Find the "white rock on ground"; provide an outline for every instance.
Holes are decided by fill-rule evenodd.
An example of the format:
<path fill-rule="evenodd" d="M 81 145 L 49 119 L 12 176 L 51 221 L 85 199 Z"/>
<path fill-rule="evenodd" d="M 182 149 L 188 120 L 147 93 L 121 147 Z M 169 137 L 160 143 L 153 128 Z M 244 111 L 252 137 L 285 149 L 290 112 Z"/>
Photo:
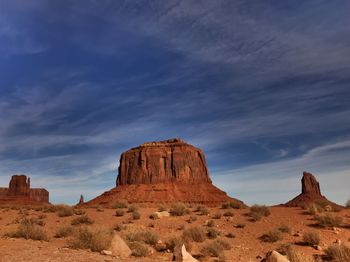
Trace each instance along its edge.
<path fill-rule="evenodd" d="M 111 251 L 113 255 L 118 257 L 125 258 L 130 257 L 132 253 L 131 249 L 128 246 L 122 238 L 116 233 L 114 233 L 109 250 Z"/>

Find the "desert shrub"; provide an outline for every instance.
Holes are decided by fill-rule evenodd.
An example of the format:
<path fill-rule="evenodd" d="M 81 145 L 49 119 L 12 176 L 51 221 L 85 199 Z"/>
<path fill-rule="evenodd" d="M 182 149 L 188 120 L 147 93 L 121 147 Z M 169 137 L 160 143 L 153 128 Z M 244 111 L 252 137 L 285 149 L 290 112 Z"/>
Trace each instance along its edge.
<path fill-rule="evenodd" d="M 318 245 L 320 242 L 320 236 L 318 232 L 316 231 L 307 231 L 303 236 L 303 240 L 305 245 L 314 246 L 314 245 Z"/>
<path fill-rule="evenodd" d="M 120 200 L 122 201 L 117 201 L 116 203 L 111 206 L 114 208 L 127 208 L 127 202 L 125 201 Z"/>
<path fill-rule="evenodd" d="M 69 242 L 69 246 L 73 248 L 80 249 L 90 249 L 91 251 L 98 252 L 109 248 L 112 239 L 112 235 L 110 231 L 102 229 L 98 229 L 80 228 L 76 235 L 75 233 L 72 240 Z"/>
<path fill-rule="evenodd" d="M 234 216 L 234 213 L 231 211 L 227 211 L 223 213 L 223 216 L 230 217 Z"/>
<path fill-rule="evenodd" d="M 220 212 L 216 212 L 218 213 L 213 214 L 212 218 L 215 219 L 220 219 L 222 215 Z"/>
<path fill-rule="evenodd" d="M 57 214 L 60 217 L 66 217 L 74 215 L 74 208 L 70 206 L 61 204 L 56 206 Z"/>
<path fill-rule="evenodd" d="M 227 233 L 225 236 L 225 237 L 230 238 L 235 238 L 235 235 L 234 234 L 230 232 L 231 233 Z"/>
<path fill-rule="evenodd" d="M 15 231 L 11 233 L 7 234 L 7 236 L 17 238 L 22 238 L 26 239 L 39 240 L 48 241 L 48 239 L 47 235 L 45 231 L 35 224 L 29 219 L 23 219 L 19 225 L 16 231 Z"/>
<path fill-rule="evenodd" d="M 201 252 L 204 256 L 218 257 L 223 256 L 223 254 L 224 250 L 228 250 L 230 249 L 230 245 L 227 241 L 223 240 L 215 240 L 206 244 L 202 247 Z"/>
<path fill-rule="evenodd" d="M 175 247 L 180 245 L 181 243 L 182 245 L 182 242 L 180 238 L 176 237 L 172 236 L 174 237 L 171 237 L 165 241 L 166 248 L 170 250 L 172 252 L 174 252 Z"/>
<path fill-rule="evenodd" d="M 193 227 L 186 229 L 183 231 L 182 238 L 187 241 L 203 242 L 206 238 L 206 234 L 203 228 L 196 226 L 198 227 Z"/>
<path fill-rule="evenodd" d="M 245 228 L 246 224 L 242 223 L 239 223 L 234 226 L 237 228 Z"/>
<path fill-rule="evenodd" d="M 155 213 L 153 213 L 149 215 L 149 218 L 153 220 L 154 220 L 158 219 L 158 215 Z"/>
<path fill-rule="evenodd" d="M 197 207 L 195 211 L 198 212 L 199 215 L 208 215 L 209 213 L 209 211 L 206 206 L 200 205 L 198 206 Z"/>
<path fill-rule="evenodd" d="M 326 227 L 337 227 L 341 226 L 342 222 L 343 222 L 342 217 L 340 217 L 330 213 L 328 213 L 324 215 L 317 215 L 314 217 L 317 221 L 319 226 Z"/>
<path fill-rule="evenodd" d="M 116 216 L 120 216 L 119 217 L 124 215 L 125 213 L 126 212 L 122 209 L 119 208 L 115 210 L 117 211 L 115 212 Z"/>
<path fill-rule="evenodd" d="M 158 208 L 158 212 L 160 212 L 167 211 L 167 207 L 164 205 L 160 205 Z"/>
<path fill-rule="evenodd" d="M 137 220 L 141 218 L 141 214 L 137 211 L 133 211 L 132 214 L 132 218 L 133 220 Z"/>
<path fill-rule="evenodd" d="M 282 239 L 282 235 L 280 231 L 276 229 L 272 230 L 271 230 L 261 236 L 260 239 L 265 242 L 269 242 L 271 243 L 276 242 Z"/>
<path fill-rule="evenodd" d="M 132 242 L 128 244 L 132 252 L 132 256 L 139 257 L 144 257 L 149 255 L 150 253 L 150 249 L 144 244 L 140 242 Z"/>
<path fill-rule="evenodd" d="M 316 262 L 320 260 L 315 260 L 314 258 L 309 256 L 305 256 L 305 254 L 295 251 L 295 249 L 289 246 L 286 251 L 286 254 L 290 262 Z"/>
<path fill-rule="evenodd" d="M 113 226 L 113 230 L 115 230 L 119 232 L 126 229 L 126 226 L 121 224 L 116 224 Z"/>
<path fill-rule="evenodd" d="M 189 223 L 191 223 L 197 220 L 197 216 L 190 216 L 186 221 Z"/>
<path fill-rule="evenodd" d="M 84 210 L 80 209 L 74 209 L 74 214 L 77 215 L 84 215 L 86 212 Z"/>
<path fill-rule="evenodd" d="M 213 220 L 210 220 L 206 221 L 206 226 L 210 227 L 214 227 L 215 226 L 215 222 Z"/>
<path fill-rule="evenodd" d="M 94 222 L 93 220 L 86 215 L 85 215 L 75 218 L 71 221 L 71 225 L 75 225 L 74 226 L 82 224 L 87 224 L 85 225 L 93 224 Z"/>
<path fill-rule="evenodd" d="M 96 209 L 97 212 L 104 212 L 104 210 L 101 206 L 97 206 Z"/>
<path fill-rule="evenodd" d="M 156 245 L 159 239 L 159 236 L 155 233 L 151 231 L 145 230 L 143 230 L 141 231 L 132 232 L 126 235 L 126 238 L 128 242 L 143 242 L 150 245 Z"/>
<path fill-rule="evenodd" d="M 259 221 L 261 218 L 265 216 L 266 217 L 270 215 L 270 210 L 267 206 L 263 205 L 254 205 L 250 208 L 250 212 L 247 214 L 255 221 Z"/>
<path fill-rule="evenodd" d="M 282 224 L 278 229 L 280 232 L 285 233 L 290 233 L 291 230 L 289 226 L 284 224 Z"/>
<path fill-rule="evenodd" d="M 338 245 L 334 244 L 334 245 L 329 246 L 325 251 L 327 257 L 333 262 L 341 262 L 350 261 L 350 247 L 347 246 L 343 244 L 342 245 Z"/>
<path fill-rule="evenodd" d="M 47 217 L 47 215 L 45 214 L 40 214 L 39 216 L 38 214 L 38 219 L 46 219 Z"/>
<path fill-rule="evenodd" d="M 134 205 L 130 205 L 128 208 L 128 211 L 126 212 L 131 213 L 137 211 L 138 211 L 138 207 Z"/>
<path fill-rule="evenodd" d="M 242 209 L 244 207 L 242 203 L 239 201 L 235 200 L 230 202 L 229 201 L 229 205 L 231 208 L 238 209 Z"/>
<path fill-rule="evenodd" d="M 313 215 L 313 216 L 319 214 L 317 213 L 322 213 L 324 211 L 322 207 L 314 203 L 311 204 L 306 207 L 307 209 L 308 214 Z"/>
<path fill-rule="evenodd" d="M 225 204 L 224 202 L 221 206 L 222 209 L 226 209 L 230 208 L 230 205 L 227 201 Z"/>
<path fill-rule="evenodd" d="M 174 203 L 173 205 L 172 203 L 170 210 L 170 214 L 173 216 L 182 216 L 189 213 L 189 211 L 186 206 L 185 204 L 181 203 Z"/>
<path fill-rule="evenodd" d="M 350 208 L 350 199 L 346 201 L 348 202 L 345 203 L 346 208 Z"/>
<path fill-rule="evenodd" d="M 214 239 L 218 237 L 219 236 L 219 232 L 214 228 L 209 228 L 207 231 L 207 237 L 210 239 Z"/>
<path fill-rule="evenodd" d="M 70 236 L 73 234 L 74 230 L 71 226 L 63 226 L 59 228 L 58 228 L 56 232 L 54 237 L 57 238 L 62 238 Z"/>

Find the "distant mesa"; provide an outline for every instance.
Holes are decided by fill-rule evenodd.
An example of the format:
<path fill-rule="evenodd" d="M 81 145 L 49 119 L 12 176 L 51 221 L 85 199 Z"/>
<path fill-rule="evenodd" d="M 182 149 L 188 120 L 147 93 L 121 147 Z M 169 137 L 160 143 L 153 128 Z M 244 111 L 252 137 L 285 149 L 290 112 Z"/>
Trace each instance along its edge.
<path fill-rule="evenodd" d="M 325 196 L 321 195 L 321 192 L 319 183 L 316 179 L 315 176 L 308 172 L 303 172 L 303 176 L 301 180 L 302 186 L 302 193 L 296 197 L 285 204 L 283 205 L 290 207 L 305 207 L 305 205 L 308 205 L 314 203 L 322 203 L 326 205 L 329 205 L 334 208 L 341 208 L 341 206 L 328 200 Z"/>
<path fill-rule="evenodd" d="M 163 141 L 145 143 L 139 146 L 122 153 L 116 181 L 116 187 L 104 193 L 91 201 L 84 203 L 87 205 L 107 205 L 112 204 L 119 200 L 126 200 L 129 202 L 175 202 L 177 201 L 195 203 L 204 203 L 208 204 L 235 200 L 213 185 L 208 172 L 205 156 L 202 150 L 191 145 L 180 139 L 171 139 Z"/>
<path fill-rule="evenodd" d="M 22 205 L 49 204 L 49 193 L 46 189 L 40 188 L 30 188 L 30 178 L 25 175 L 13 175 L 10 181 L 8 188 L 0 187 L 0 204 L 9 204 Z"/>

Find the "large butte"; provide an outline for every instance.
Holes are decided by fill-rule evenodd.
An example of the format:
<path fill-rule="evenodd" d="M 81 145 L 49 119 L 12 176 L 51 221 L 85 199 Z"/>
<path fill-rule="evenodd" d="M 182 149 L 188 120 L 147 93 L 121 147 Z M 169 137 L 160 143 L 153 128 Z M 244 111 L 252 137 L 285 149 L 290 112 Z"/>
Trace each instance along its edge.
<path fill-rule="evenodd" d="M 153 203 L 180 202 L 210 204 L 215 204 L 230 201 L 238 201 L 240 204 L 245 205 L 241 201 L 231 198 L 223 191 L 214 186 L 210 178 L 204 154 L 202 150 L 187 143 L 180 139 L 168 139 L 170 140 L 155 142 L 148 142 L 122 153 L 116 181 L 116 187 L 89 201 L 83 204 L 89 206 L 96 205 L 109 206 L 120 200 L 125 200 L 131 203 L 137 203 L 148 202 Z"/>

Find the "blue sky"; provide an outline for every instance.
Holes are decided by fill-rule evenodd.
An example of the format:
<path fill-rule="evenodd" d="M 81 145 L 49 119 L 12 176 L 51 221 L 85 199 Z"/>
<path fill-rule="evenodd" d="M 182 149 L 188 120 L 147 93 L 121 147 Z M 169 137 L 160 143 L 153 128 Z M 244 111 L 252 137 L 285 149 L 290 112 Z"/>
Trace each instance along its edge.
<path fill-rule="evenodd" d="M 31 176 L 33 186 L 48 188 L 52 202 L 77 203 L 81 192 L 88 200 L 115 186 L 120 153 L 143 142 L 180 137 L 204 150 L 214 184 L 249 204 L 257 203 L 274 204 L 285 202 L 299 193 L 302 170 L 310 171 L 318 177 L 323 193 L 330 199 L 343 204 L 350 196 L 350 103 L 350 1 L 342 1 L 210 1 L 82 1 L 0 0 L 0 184 L 6 186 L 12 173 L 24 173 Z"/>

